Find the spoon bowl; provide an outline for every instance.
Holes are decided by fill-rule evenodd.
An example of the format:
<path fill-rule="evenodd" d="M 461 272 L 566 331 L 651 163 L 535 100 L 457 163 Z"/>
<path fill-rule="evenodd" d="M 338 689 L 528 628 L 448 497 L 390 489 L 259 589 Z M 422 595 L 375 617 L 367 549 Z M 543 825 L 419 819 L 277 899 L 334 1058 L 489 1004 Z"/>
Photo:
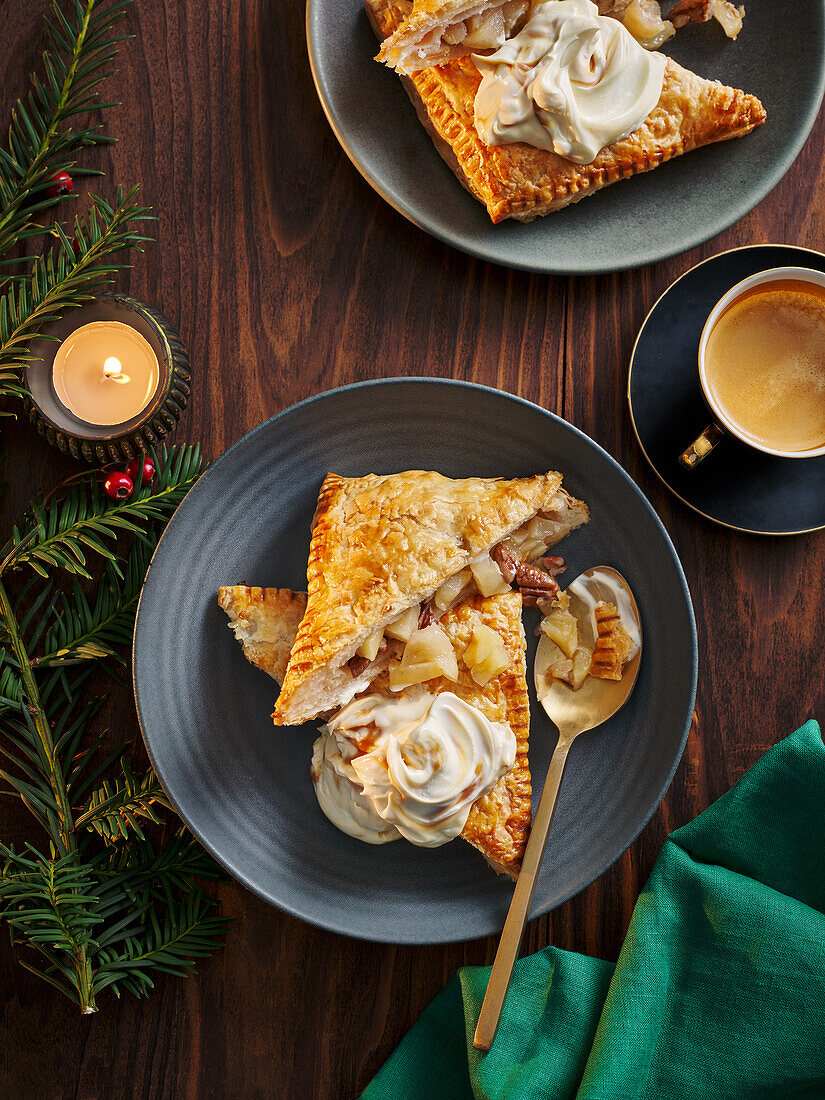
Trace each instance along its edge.
<path fill-rule="evenodd" d="M 577 620 L 579 643 L 592 650 L 597 636 L 594 608 L 601 602 L 613 604 L 618 608 L 622 626 L 636 643 L 636 651 L 624 665 L 619 681 L 588 676 L 577 690 L 550 675 L 550 658 L 558 647 L 544 634 L 537 650 L 534 672 L 538 698 L 559 731 L 559 737 L 552 756 L 488 984 L 473 1040 L 475 1049 L 488 1052 L 493 1042 L 520 946 L 553 817 L 570 747 L 577 736 L 602 724 L 615 714 L 628 699 L 636 683 L 642 648 L 641 620 L 633 593 L 622 575 L 610 566 L 599 566 L 585 571 L 569 585 L 570 611 Z"/>
<path fill-rule="evenodd" d="M 570 741 L 580 733 L 593 729 L 606 721 L 624 705 L 635 687 L 641 656 L 641 621 L 634 596 L 626 580 L 618 571 L 606 565 L 585 570 L 567 589 L 570 594 L 570 612 L 578 619 L 580 639 L 592 649 L 595 640 L 592 621 L 592 605 L 582 598 L 582 590 L 591 596 L 592 600 L 615 603 L 617 589 L 624 593 L 626 602 L 620 610 L 624 621 L 628 611 L 632 614 L 639 642 L 636 653 L 624 667 L 621 679 L 617 681 L 588 676 L 578 691 L 548 673 L 553 644 L 546 635 L 541 635 L 534 666 L 534 677 L 538 698 L 546 712 L 560 732 L 560 741 L 568 737 Z"/>

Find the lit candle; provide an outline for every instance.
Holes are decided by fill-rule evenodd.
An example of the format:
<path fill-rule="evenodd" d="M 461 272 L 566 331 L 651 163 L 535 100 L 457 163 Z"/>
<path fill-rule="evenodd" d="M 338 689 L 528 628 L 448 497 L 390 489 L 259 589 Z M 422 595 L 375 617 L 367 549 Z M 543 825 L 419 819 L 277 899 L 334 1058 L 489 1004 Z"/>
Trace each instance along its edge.
<path fill-rule="evenodd" d="M 54 358 L 52 375 L 55 392 L 65 407 L 79 419 L 89 424 L 111 426 L 123 424 L 137 416 L 148 406 L 158 389 L 160 374 L 158 359 L 150 343 L 131 326 L 118 321 L 102 320 L 82 325 L 69 334 L 59 347 Z"/>
<path fill-rule="evenodd" d="M 191 391 L 188 354 L 170 321 L 148 305 L 121 293 L 98 297 L 50 322 L 29 347 L 30 360 L 23 377 L 29 417 L 48 441 L 76 459 L 97 465 L 131 460 L 135 456 L 156 446 L 176 427 Z"/>

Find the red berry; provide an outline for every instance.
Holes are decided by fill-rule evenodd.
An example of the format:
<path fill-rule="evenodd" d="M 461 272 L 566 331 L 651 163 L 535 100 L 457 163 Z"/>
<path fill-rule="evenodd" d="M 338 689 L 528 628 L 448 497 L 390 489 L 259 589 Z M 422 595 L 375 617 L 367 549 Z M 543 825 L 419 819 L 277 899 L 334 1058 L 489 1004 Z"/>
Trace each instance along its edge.
<path fill-rule="evenodd" d="M 114 500 L 122 500 L 131 496 L 134 487 L 132 479 L 125 473 L 121 472 L 113 472 L 108 475 L 104 482 L 104 490 L 109 497 Z"/>
<path fill-rule="evenodd" d="M 81 258 L 82 250 L 79 240 L 76 234 L 72 239 L 72 249 L 76 260 Z"/>
<path fill-rule="evenodd" d="M 69 194 L 73 191 L 73 182 L 71 177 L 67 172 L 63 171 L 53 177 L 52 181 L 46 192 L 47 197 L 54 198 Z"/>
<path fill-rule="evenodd" d="M 131 461 L 127 467 L 126 473 L 133 482 L 137 483 L 139 477 L 142 485 L 148 485 L 154 480 L 155 474 L 155 465 L 151 458 L 145 457 L 144 458 L 136 457 Z"/>

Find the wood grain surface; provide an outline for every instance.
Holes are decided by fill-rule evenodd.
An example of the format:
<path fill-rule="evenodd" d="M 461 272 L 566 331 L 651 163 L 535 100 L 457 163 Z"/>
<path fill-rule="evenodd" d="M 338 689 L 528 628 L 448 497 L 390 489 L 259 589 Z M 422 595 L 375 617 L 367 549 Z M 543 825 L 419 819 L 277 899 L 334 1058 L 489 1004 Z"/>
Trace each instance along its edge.
<path fill-rule="evenodd" d="M 644 314 L 671 281 L 700 259 L 729 247 L 772 240 L 825 248 L 825 209 L 820 199 L 825 127 L 822 118 L 788 176 L 752 214 L 706 246 L 654 267 L 606 277 L 562 279 L 511 271 L 472 259 L 424 235 L 375 195 L 339 149 L 315 96 L 306 55 L 302 7 L 272 0 L 137 0 L 126 19 L 136 38 L 122 49 L 109 91 L 124 104 L 108 114 L 108 129 L 121 140 L 98 159 L 107 174 L 99 190 L 137 181 L 158 216 L 157 239 L 119 286 L 165 311 L 178 325 L 193 360 L 194 394 L 176 438 L 201 442 L 212 458 L 256 424 L 303 397 L 343 383 L 377 376 L 436 375 L 472 380 L 520 394 L 562 415 L 616 456 L 648 495 L 677 545 L 696 605 L 701 659 L 697 715 L 682 763 L 665 800 L 639 839 L 612 869 L 576 899 L 528 926 L 529 952 L 550 943 L 612 960 L 619 952 L 634 903 L 668 831 L 690 820 L 738 779 L 768 747 L 822 708 L 818 632 L 825 613 L 825 542 L 820 534 L 780 541 L 735 535 L 700 520 L 671 497 L 648 467 L 632 436 L 625 396 L 628 357 Z M 225 949 L 201 966 L 196 978 L 161 980 L 150 1000 L 102 998 L 98 1016 L 85 1017 L 15 962 L 5 934 L 0 939 L 0 1096 L 11 1098 L 337 1098 L 357 1096 L 421 1011 L 460 965 L 492 962 L 494 939 L 442 947 L 387 947 L 358 942 L 306 926 L 231 883 L 218 888 L 224 911 L 236 920 Z M 74 469 L 26 424 L 3 421 L 4 530 L 37 486 L 48 488 Z M 23 91 L 44 42 L 40 20 L 47 0 L 3 0 L 0 66 L 3 110 Z M 142 752 L 129 689 L 121 690 L 110 705 L 108 722 Z M 0 802 L 0 837 L 23 842 L 31 819 L 13 800 Z"/>

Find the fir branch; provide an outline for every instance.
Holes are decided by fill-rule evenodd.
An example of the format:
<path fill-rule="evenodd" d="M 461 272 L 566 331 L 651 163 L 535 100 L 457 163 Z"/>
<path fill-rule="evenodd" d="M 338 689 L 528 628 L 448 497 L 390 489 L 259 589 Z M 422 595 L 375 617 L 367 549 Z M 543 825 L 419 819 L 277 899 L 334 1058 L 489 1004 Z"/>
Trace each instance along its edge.
<path fill-rule="evenodd" d="M 158 780 L 151 770 L 138 780 L 133 774 L 127 759 L 123 758 L 121 762 L 122 776 L 111 780 L 105 780 L 92 794 L 87 810 L 75 819 L 75 828 L 92 828 L 108 843 L 113 843 L 134 833 L 141 840 L 146 839 L 139 823 L 140 818 L 160 825 L 160 819 L 152 806 L 157 805 L 172 809 Z"/>
<path fill-rule="evenodd" d="M 62 666 L 93 660 L 112 659 L 123 663 L 117 648 L 130 644 L 142 583 L 157 540 L 137 541 L 132 546 L 121 575 L 114 563 L 109 562 L 91 603 L 77 579 L 70 596 L 61 592 L 56 602 L 49 606 L 50 625 L 45 636 L 43 653 L 33 659 L 32 664 L 40 668 Z"/>
<path fill-rule="evenodd" d="M 6 589 L 0 580 L 0 613 L 10 638 L 26 702 L 21 705 L 21 716 L 26 725 L 15 726 L 16 733 L 27 732 L 32 746 L 31 761 L 47 781 L 47 793 L 34 787 L 22 796 L 32 798 L 38 795 L 37 803 L 45 814 L 51 831 L 52 823 L 50 815 L 54 813 L 53 838 L 62 856 L 68 854 L 76 847 L 72 838 L 72 817 L 65 785 L 56 758 L 51 726 L 42 704 L 40 694 Z M 18 789 L 20 781 L 15 782 L 7 773 L 0 773 Z"/>
<path fill-rule="evenodd" d="M 41 857 L 37 867 L 28 867 L 28 878 L 21 870 L 20 858 L 5 850 L 8 867 L 2 878 L 18 909 L 0 908 L 0 913 L 13 928 L 21 929 L 34 947 L 46 953 L 36 934 L 41 920 L 52 922 L 73 913 L 71 895 L 76 888 L 69 874 L 73 867 L 79 875 L 87 874 L 80 862 L 69 797 L 71 775 L 67 780 L 66 739 L 74 748 L 97 704 L 89 704 L 75 721 L 69 722 L 77 698 L 61 670 L 47 677 L 41 694 L 14 609 L 0 579 L 0 617 L 9 638 L 23 696 L 17 713 L 7 711 L 3 717 L 0 750 L 14 771 L 0 770 L 0 776 L 10 785 L 49 836 L 56 853 L 50 862 Z M 89 946 L 84 936 L 71 936 L 71 942 L 55 939 L 48 968 L 42 974 L 55 985 L 55 970 L 63 973 L 61 988 L 76 1000 L 84 1013 L 96 1011 Z M 52 900 L 53 917 L 38 901 L 38 889 L 42 896 L 44 877 Z M 78 905 L 86 906 L 90 896 L 80 887 Z M 55 709 L 62 700 L 62 715 L 54 721 Z M 86 677 L 82 673 L 75 686 Z"/>
<path fill-rule="evenodd" d="M 57 857 L 47 858 L 27 844 L 27 857 L 0 843 L 0 856 L 4 861 L 0 879 L 0 916 L 34 948 L 46 958 L 49 964 L 46 973 L 32 970 L 48 980 L 78 1004 L 84 1013 L 96 1011 L 90 953 L 93 946 L 92 930 L 101 920 L 94 908 L 98 898 L 92 893 L 91 868 L 79 861 L 76 851 Z"/>
<path fill-rule="evenodd" d="M 213 915 L 216 904 L 191 883 L 186 897 L 174 898 L 168 888 L 160 895 L 140 894 L 128 888 L 129 872 L 108 877 L 100 873 L 101 857 L 88 857 L 82 850 L 76 855 L 49 859 L 27 844 L 25 855 L 0 844 L 0 858 L 5 861 L 0 874 L 0 917 L 10 925 L 14 942 L 24 943 L 39 953 L 45 964 L 41 969 L 24 960 L 25 968 L 92 1012 L 96 996 L 109 986 L 119 996 L 121 989 L 142 996 L 153 988 L 152 971 L 180 975 L 194 971 L 194 960 L 219 948 L 230 920 Z M 81 998 L 75 962 L 82 958 L 89 996 Z M 173 847 L 163 861 L 170 867 L 180 850 Z"/>
<path fill-rule="evenodd" d="M 48 47 L 43 56 L 45 81 L 33 75 L 31 91 L 13 107 L 7 150 L 0 149 L 0 257 L 21 242 L 44 231 L 34 220 L 39 212 L 64 200 L 45 194 L 56 175 L 73 167 L 73 177 L 101 173 L 75 167 L 75 154 L 82 148 L 114 141 L 102 132 L 100 123 L 74 129 L 69 125 L 77 116 L 115 105 L 99 101 L 97 88 L 110 74 L 109 66 L 115 55 L 113 47 L 126 36 L 113 36 L 113 26 L 121 17 L 130 0 L 102 7 L 97 0 L 73 0 L 65 15 L 57 1 L 53 0 L 54 22 L 47 19 Z"/>
<path fill-rule="evenodd" d="M 167 520 L 200 475 L 204 466 L 199 447 L 195 445 L 152 451 L 158 474 L 153 486 L 137 486 L 130 498 L 112 503 L 100 490 L 96 479 L 74 485 L 65 501 L 44 504 L 41 497 L 33 502 L 29 523 L 22 531 L 15 527 L 10 543 L 2 550 L 7 570 L 28 566 L 44 577 L 55 567 L 86 578 L 92 577 L 87 568 L 87 555 L 90 551 L 108 560 L 118 575 L 123 576 L 115 553 L 103 540 L 114 540 L 121 532 L 148 539 L 148 529 L 153 522 Z"/>
<path fill-rule="evenodd" d="M 196 880 L 224 881 L 226 876 L 214 861 L 186 828 L 180 826 L 157 852 L 149 837 L 133 838 L 129 845 L 112 846 L 106 849 L 108 860 L 97 868 L 101 882 L 115 881 L 119 889 L 124 890 L 135 906 L 147 907 L 155 899 L 167 898 L 173 890 L 188 896 L 196 890 Z"/>
<path fill-rule="evenodd" d="M 161 919 L 154 908 L 149 910 L 148 923 L 140 935 L 128 935 L 118 944 L 114 936 L 106 940 L 101 937 L 94 983 L 96 994 L 109 987 L 118 995 L 123 989 L 137 996 L 147 995 L 154 986 L 150 971 L 182 976 L 195 970 L 195 959 L 211 954 L 222 940 L 231 921 L 213 914 L 216 903 L 198 891 L 184 899 L 177 907 L 168 907 Z"/>
<path fill-rule="evenodd" d="M 197 446 L 152 453 L 158 473 L 155 485 L 137 488 L 126 502 L 110 502 L 101 492 L 97 474 L 34 501 L 0 553 L 0 777 L 49 836 L 48 855 L 29 846 L 21 853 L 0 844 L 0 918 L 9 924 L 14 942 L 25 944 L 40 960 L 20 959 L 24 967 L 76 1002 L 84 1013 L 96 1011 L 96 994 L 106 988 L 143 995 L 152 987 L 152 972 L 185 973 L 221 943 L 228 922 L 214 915 L 215 904 L 196 887 L 197 878 L 220 877 L 208 856 L 182 827 L 156 851 L 149 832 L 157 832 L 167 799 L 152 771 L 137 779 L 124 757 L 118 778 L 109 775 L 123 748 L 107 749 L 107 734 L 90 728 L 104 700 L 86 697 L 87 679 L 100 662 L 117 656 L 117 648 L 129 642 L 140 586 L 160 530 L 204 468 Z M 141 229 L 150 212 L 135 203 L 136 190 L 118 190 L 114 205 L 93 195 L 88 216 L 74 218 L 72 226 L 37 224 L 43 211 L 65 200 L 48 193 L 58 173 L 70 171 L 71 178 L 99 173 L 74 165 L 77 150 L 111 140 L 99 128 L 72 121 L 90 110 L 108 107 L 97 98 L 119 40 L 112 29 L 131 0 L 65 0 L 55 0 L 42 80 L 34 77 L 29 95 L 13 111 L 7 150 L 0 149 L 0 268 L 24 262 L 31 265 L 28 276 L 0 276 L 0 395 L 23 395 L 24 370 L 32 360 L 31 342 L 68 310 L 85 304 L 125 266 L 121 253 L 148 240 Z M 53 237 L 44 256 L 7 258 L 7 252 L 46 231 Z M 77 578 L 91 580 L 95 563 L 104 573 L 91 596 Z M 13 604 L 5 584 L 28 571 Z M 118 539 L 132 545 L 125 559 Z"/>
<path fill-rule="evenodd" d="M 0 715 L 5 708 L 17 709 L 22 700 L 22 686 L 19 675 L 19 669 L 10 651 L 4 642 L 0 647 Z"/>
<path fill-rule="evenodd" d="M 45 943 L 74 955 L 81 946 L 90 942 L 90 929 L 100 922 L 100 917 L 89 908 L 89 903 L 97 903 L 97 896 L 92 891 L 92 869 L 88 866 L 78 862 L 75 852 L 68 856 L 47 858 L 27 844 L 27 857 L 0 843 L 0 856 L 4 861 L 0 881 L 0 912 L 13 929 L 24 930 L 27 939 L 34 943 Z"/>
<path fill-rule="evenodd" d="M 51 777 L 50 759 L 44 748 L 37 724 L 27 707 L 21 703 L 15 712 L 5 714 L 3 725 L 3 739 L 0 743 L 0 754 L 6 767 L 0 769 L 0 776 L 19 796 L 37 822 L 51 837 L 61 833 L 61 807 L 59 801 L 59 792 L 55 790 Z M 7 771 L 8 766 L 14 770 Z"/>
<path fill-rule="evenodd" d="M 179 447 L 153 456 L 158 473 L 154 486 L 138 489 L 128 501 L 111 503 L 99 493 L 96 474 L 37 500 L 2 551 L 8 575 L 27 566 L 33 575 L 21 586 L 13 605 L 0 576 L 0 631 L 7 645 L 0 655 L 0 775 L 50 837 L 49 856 L 28 848 L 21 854 L 0 846 L 0 918 L 9 922 L 14 941 L 28 946 L 40 959 L 21 958 L 21 964 L 89 1012 L 96 1011 L 96 995 L 105 989 L 142 995 L 152 989 L 154 973 L 185 974 L 193 969 L 195 960 L 219 948 L 229 921 L 214 915 L 215 904 L 195 885 L 198 879 L 223 877 L 205 852 L 182 827 L 157 851 L 148 832 L 161 824 L 160 810 L 170 805 L 152 771 L 136 778 L 124 757 L 118 778 L 108 776 L 123 747 L 106 750 L 107 733 L 91 733 L 91 725 L 104 700 L 99 697 L 84 701 L 87 680 L 102 658 L 128 637 L 138 593 L 159 530 L 201 472 L 203 464 L 197 447 Z M 54 570 L 87 577 L 86 554 L 106 564 L 93 598 L 76 582 L 68 590 L 59 575 L 43 577 Z M 122 536 L 134 541 L 127 557 L 116 556 L 112 540 Z"/>
<path fill-rule="evenodd" d="M 0 753 L 18 773 L 2 773 L 10 785 L 30 802 L 33 797 L 37 803 L 28 807 L 53 839 L 59 827 L 54 782 L 55 771 L 65 786 L 67 804 L 80 801 L 97 780 L 122 755 L 123 747 L 119 746 L 102 757 L 101 752 L 106 736 L 105 732 L 96 736 L 80 751 L 90 723 L 105 702 L 105 696 L 98 696 L 82 703 L 84 686 L 92 670 L 91 665 L 71 675 L 61 668 L 54 669 L 45 680 L 38 684 L 38 707 L 49 727 L 54 759 L 45 752 L 33 708 L 27 701 L 22 683 L 19 688 L 22 700 L 16 707 L 9 705 L 0 724 Z M 72 820 L 68 830 L 70 839 L 75 827 Z M 26 783 L 26 790 L 21 790 L 21 782 Z"/>
<path fill-rule="evenodd" d="M 11 284 L 0 298 L 0 395 L 22 395 L 21 372 L 33 357 L 28 348 L 29 343 L 40 335 L 44 326 L 57 319 L 67 310 L 81 306 L 112 281 L 114 274 L 126 265 L 114 261 L 117 254 L 150 240 L 139 232 L 139 224 L 148 219 L 149 210 L 132 202 L 138 189 L 134 187 L 126 194 L 119 187 L 115 207 L 102 198 L 91 195 L 92 209 L 87 218 L 77 217 L 74 226 L 80 252 L 76 256 L 74 246 L 60 226 L 55 226 L 58 241 L 56 247 L 36 259 L 29 279 Z"/>

